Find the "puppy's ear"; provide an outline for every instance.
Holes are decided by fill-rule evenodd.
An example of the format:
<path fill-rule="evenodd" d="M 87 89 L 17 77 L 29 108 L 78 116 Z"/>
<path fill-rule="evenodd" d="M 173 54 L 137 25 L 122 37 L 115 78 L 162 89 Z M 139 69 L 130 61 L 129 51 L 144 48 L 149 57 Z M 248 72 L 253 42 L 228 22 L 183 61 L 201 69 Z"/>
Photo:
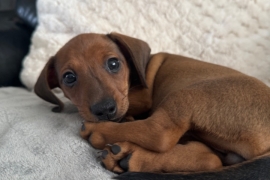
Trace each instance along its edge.
<path fill-rule="evenodd" d="M 125 57 L 128 62 L 129 62 L 131 71 L 131 86 L 142 85 L 143 87 L 147 87 L 145 76 L 146 67 L 149 60 L 151 50 L 147 43 L 141 40 L 137 39 L 131 37 L 116 33 L 111 33 L 107 35 L 110 39 L 116 43 Z"/>
<path fill-rule="evenodd" d="M 64 106 L 62 102 L 52 93 L 51 89 L 56 88 L 54 87 L 59 87 L 58 79 L 57 76 L 54 65 L 55 63 L 55 58 L 53 57 L 51 57 L 45 66 L 40 75 L 35 85 L 34 90 L 37 95 L 46 101 L 50 102 L 50 103 L 58 105 L 58 106 L 52 109 L 53 112 L 61 112 Z"/>

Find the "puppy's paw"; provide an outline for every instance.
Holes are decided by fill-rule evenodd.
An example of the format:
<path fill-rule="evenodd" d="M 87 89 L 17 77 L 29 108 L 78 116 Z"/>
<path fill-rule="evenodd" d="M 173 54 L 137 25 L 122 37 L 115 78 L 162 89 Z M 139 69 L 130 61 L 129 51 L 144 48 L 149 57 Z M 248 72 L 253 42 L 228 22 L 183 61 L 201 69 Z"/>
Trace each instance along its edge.
<path fill-rule="evenodd" d="M 99 149 L 103 149 L 105 147 L 106 143 L 105 139 L 102 135 L 102 133 L 98 131 L 97 125 L 99 125 L 96 123 L 85 123 L 84 122 L 83 127 L 80 132 L 81 137 L 84 139 L 89 141 L 90 145 L 94 147 L 95 148 Z"/>
<path fill-rule="evenodd" d="M 143 150 L 143 149 L 136 145 L 128 142 L 119 142 L 121 143 L 116 143 L 111 146 L 108 146 L 103 150 L 101 158 L 102 160 L 102 165 L 107 169 L 116 173 L 123 173 L 129 171 L 134 171 L 138 172 L 141 171 L 141 165 L 142 162 L 139 155 Z"/>
<path fill-rule="evenodd" d="M 80 131 L 80 135 L 83 139 L 88 140 L 92 133 L 96 127 L 97 124 L 96 123 L 84 122 L 83 121 L 82 126 Z"/>
<path fill-rule="evenodd" d="M 103 137 L 101 133 L 95 132 L 94 132 L 89 136 L 88 140 L 89 144 L 93 147 L 97 149 L 102 149 L 106 146 L 106 142 L 104 137 Z"/>

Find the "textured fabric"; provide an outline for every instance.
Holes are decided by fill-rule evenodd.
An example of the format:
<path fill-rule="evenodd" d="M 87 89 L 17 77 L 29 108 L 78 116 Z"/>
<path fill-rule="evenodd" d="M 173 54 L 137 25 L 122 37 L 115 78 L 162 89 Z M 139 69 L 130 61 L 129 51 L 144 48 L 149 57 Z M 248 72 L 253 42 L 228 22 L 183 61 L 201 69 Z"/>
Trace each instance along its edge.
<path fill-rule="evenodd" d="M 70 104 L 67 105 L 63 113 L 55 113 L 51 112 L 52 106 L 38 98 L 35 94 L 19 88 L 0 88 L 0 178 L 2 180 L 39 180 L 43 179 L 60 180 L 108 180 L 113 174 L 106 170 L 101 166 L 96 158 L 97 157 L 96 150 L 90 147 L 88 143 L 79 136 L 79 131 L 81 124 L 81 119 L 77 112 L 76 108 Z"/>
<path fill-rule="evenodd" d="M 190 56 L 207 61 L 231 67 L 258 78 L 270 85 L 270 0 L 239 0 L 235 1 L 221 0 L 214 1 L 210 0 L 191 0 L 187 1 L 171 0 L 164 0 L 160 1 L 154 0 L 71 0 L 67 1 L 61 0 L 38 0 L 38 7 L 39 25 L 32 39 L 31 53 L 25 58 L 24 64 L 24 68 L 21 74 L 21 78 L 23 82 L 28 88 L 32 88 L 39 74 L 50 56 L 54 55 L 57 50 L 68 40 L 76 34 L 89 32 L 104 33 L 108 33 L 114 31 L 122 33 L 142 39 L 149 43 L 153 53 L 163 51 Z"/>

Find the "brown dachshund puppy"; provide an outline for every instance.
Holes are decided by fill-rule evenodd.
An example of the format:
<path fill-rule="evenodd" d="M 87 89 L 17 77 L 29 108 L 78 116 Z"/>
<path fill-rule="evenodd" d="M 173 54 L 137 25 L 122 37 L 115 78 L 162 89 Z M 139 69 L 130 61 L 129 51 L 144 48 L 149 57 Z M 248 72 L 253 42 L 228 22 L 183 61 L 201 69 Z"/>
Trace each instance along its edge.
<path fill-rule="evenodd" d="M 250 179 L 263 179 L 270 176 L 270 88 L 256 79 L 243 74 L 232 69 L 172 54 L 162 53 L 151 55 L 149 45 L 141 40 L 115 33 L 106 35 L 96 34 L 82 34 L 72 39 L 64 46 L 49 60 L 42 72 L 36 84 L 35 93 L 45 100 L 58 105 L 53 111 L 61 111 L 64 105 L 50 90 L 56 87 L 60 87 L 64 93 L 77 107 L 82 117 L 86 120 L 81 131 L 81 136 L 89 141 L 94 148 L 104 149 L 102 153 L 103 165 L 110 170 L 118 173 L 127 172 L 190 172 L 178 174 L 125 173 L 117 178 L 162 179 L 172 178 L 183 179 L 195 178 L 200 179 L 229 179 L 233 178 Z M 145 119 L 134 120 L 132 119 L 144 115 Z M 233 165 L 222 169 L 222 164 Z M 200 173 L 189 173 L 195 171 L 205 171 Z M 119 123 L 126 117 L 127 122 Z"/>

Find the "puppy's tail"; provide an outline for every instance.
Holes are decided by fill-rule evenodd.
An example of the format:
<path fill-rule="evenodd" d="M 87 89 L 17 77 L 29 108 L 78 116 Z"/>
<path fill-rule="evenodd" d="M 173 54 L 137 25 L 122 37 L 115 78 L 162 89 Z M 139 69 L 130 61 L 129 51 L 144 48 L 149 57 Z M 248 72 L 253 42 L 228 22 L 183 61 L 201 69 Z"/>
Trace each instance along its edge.
<path fill-rule="evenodd" d="M 160 174 L 156 173 L 136 172 L 130 172 L 124 173 L 114 178 L 118 180 L 218 180 L 256 180 L 270 180 L 270 152 L 253 160 L 246 161 L 242 163 L 228 167 L 224 168 L 220 170 L 208 172 L 203 172 L 183 174 L 179 173 L 173 174 L 165 174 L 167 173 Z"/>

